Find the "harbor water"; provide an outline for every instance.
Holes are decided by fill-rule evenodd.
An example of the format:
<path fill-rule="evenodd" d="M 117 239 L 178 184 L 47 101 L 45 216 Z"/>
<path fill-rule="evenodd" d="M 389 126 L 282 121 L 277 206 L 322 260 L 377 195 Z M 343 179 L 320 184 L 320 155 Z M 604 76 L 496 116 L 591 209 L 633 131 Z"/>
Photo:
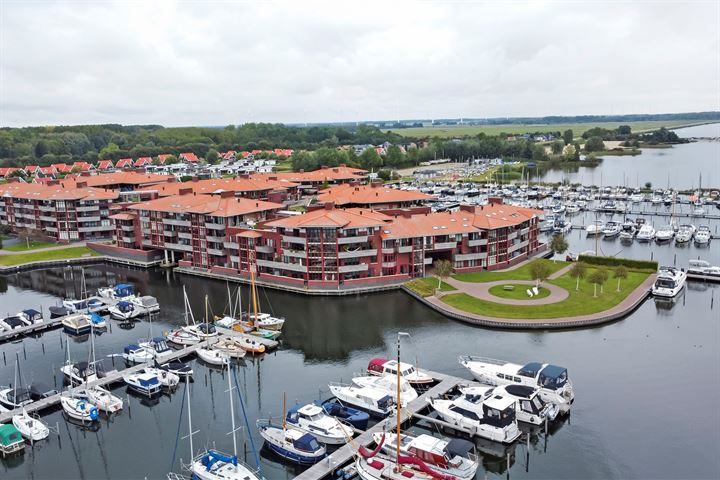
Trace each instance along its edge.
<path fill-rule="evenodd" d="M 691 282 L 675 301 L 648 300 L 627 318 L 601 327 L 580 330 L 519 332 L 482 329 L 449 320 L 400 292 L 333 298 L 313 298 L 277 291 L 260 291 L 262 308 L 286 317 L 281 346 L 276 352 L 241 361 L 237 374 L 251 428 L 238 432 L 240 456 L 254 466 L 250 438 L 259 448 L 262 442 L 254 427 L 256 418 L 281 418 L 284 392 L 289 404 L 329 397 L 327 382 L 346 381 L 365 368 L 372 357 L 393 355 L 396 332 L 407 331 L 412 337 L 404 343 L 403 355 L 418 366 L 470 379 L 470 375 L 456 363 L 459 354 L 476 354 L 519 362 L 545 360 L 567 367 L 577 395 L 570 418 L 550 430 L 548 437 L 536 432 L 530 436 L 529 462 L 525 443 L 506 448 L 486 442 L 477 444 L 483 460 L 476 478 L 702 478 L 720 477 L 717 447 L 720 442 L 720 412 L 716 407 L 720 360 L 720 285 Z M 118 416 L 103 420 L 94 432 L 66 422 L 61 411 L 43 412 L 43 419 L 60 430 L 19 456 L 0 461 L 0 476 L 4 479 L 164 479 L 168 471 L 180 472 L 180 461 L 189 459 L 188 429 L 182 388 L 153 402 L 132 396 L 121 386 L 113 391 L 130 402 Z M 210 315 L 223 312 L 227 296 L 225 283 L 155 269 L 150 271 L 107 265 L 84 267 L 88 289 L 125 281 L 135 284 L 140 293 L 155 295 L 163 308 L 151 326 L 147 320 L 137 321 L 132 329 L 124 329 L 114 320 L 110 331 L 95 337 L 96 354 L 112 367 L 111 353 L 120 353 L 125 345 L 183 323 L 182 288 L 185 284 L 197 319 L 204 317 L 204 295 L 210 297 Z M 195 379 L 191 386 L 195 449 L 212 447 L 232 452 L 227 381 L 222 372 L 194 360 Z M 21 273 L 0 278 L 0 310 L 4 316 L 28 307 L 46 310 L 66 296 L 78 296 L 83 269 L 76 266 Z M 23 382 L 40 381 L 60 387 L 63 379 L 58 370 L 68 354 L 60 329 L 18 342 L 0 345 L 0 384 L 13 382 L 15 357 L 19 358 Z M 700 257 L 719 263 L 720 241 L 714 240 L 709 248 L 634 245 L 625 251 L 638 258 L 648 258 L 650 249 L 661 263 L 685 266 L 688 258 Z M 291 478 L 300 471 L 261 451 L 262 473 L 269 479 Z M 67 341 L 71 360 L 85 360 L 89 357 L 90 341 Z M 576 231 L 569 235 L 571 250 L 582 251 L 590 241 Z M 603 244 L 606 254 L 621 247 L 617 241 Z M 115 368 L 122 368 L 122 360 L 115 358 Z"/>

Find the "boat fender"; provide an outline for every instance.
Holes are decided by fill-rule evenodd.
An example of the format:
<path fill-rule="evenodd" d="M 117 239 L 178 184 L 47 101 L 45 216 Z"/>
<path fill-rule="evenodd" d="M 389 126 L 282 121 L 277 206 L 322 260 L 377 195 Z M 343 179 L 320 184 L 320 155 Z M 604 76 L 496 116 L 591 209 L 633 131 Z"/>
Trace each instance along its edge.
<path fill-rule="evenodd" d="M 530 422 L 533 423 L 535 422 L 535 417 L 533 416 L 530 418 Z"/>

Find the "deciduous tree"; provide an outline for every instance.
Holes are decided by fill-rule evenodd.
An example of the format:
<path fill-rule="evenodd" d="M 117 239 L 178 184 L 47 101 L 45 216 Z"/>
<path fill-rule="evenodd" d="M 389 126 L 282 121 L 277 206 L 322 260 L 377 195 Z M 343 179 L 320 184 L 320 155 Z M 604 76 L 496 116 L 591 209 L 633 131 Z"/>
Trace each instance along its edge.
<path fill-rule="evenodd" d="M 435 273 L 438 277 L 438 290 L 441 286 L 442 280 L 450 276 L 452 272 L 453 268 L 452 264 L 449 260 L 436 260 L 433 264 Z"/>

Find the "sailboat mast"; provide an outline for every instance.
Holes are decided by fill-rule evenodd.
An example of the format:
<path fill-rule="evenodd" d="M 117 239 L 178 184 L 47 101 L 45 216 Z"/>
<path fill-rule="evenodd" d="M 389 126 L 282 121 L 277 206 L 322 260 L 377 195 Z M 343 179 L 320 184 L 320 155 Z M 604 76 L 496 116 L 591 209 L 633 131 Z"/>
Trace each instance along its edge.
<path fill-rule="evenodd" d="M 184 313 L 186 324 L 186 326 L 189 326 L 188 306 L 188 302 L 185 285 L 183 285 L 184 308 Z"/>
<path fill-rule="evenodd" d="M 208 296 L 206 293 L 205 298 L 205 322 L 208 323 Z"/>
<path fill-rule="evenodd" d="M 253 321 L 257 321 L 258 312 L 257 311 L 257 298 L 254 277 L 254 268 L 251 268 L 251 283 L 252 291 L 253 313 L 254 317 Z"/>
<path fill-rule="evenodd" d="M 234 309 L 233 311 L 234 304 L 232 303 L 232 299 L 228 281 L 227 283 L 226 281 L 226 287 L 228 298 L 228 302 L 229 314 L 231 318 L 234 317 Z"/>
<path fill-rule="evenodd" d="M 286 394 L 284 391 L 283 398 L 283 430 L 286 430 Z"/>
<path fill-rule="evenodd" d="M 191 451 L 190 460 L 191 466 L 194 456 L 194 450 L 192 437 L 193 435 L 192 424 L 191 409 L 190 388 L 190 384 L 189 380 L 186 380 L 187 399 L 188 407 L 188 417 L 189 435 L 190 453 Z"/>
<path fill-rule="evenodd" d="M 237 457 L 237 442 L 235 433 L 236 429 L 235 423 L 234 408 L 233 398 L 232 391 L 233 390 L 231 382 L 231 364 L 229 359 L 227 360 L 228 372 L 228 390 L 230 398 L 230 409 L 232 425 L 233 451 L 234 456 Z"/>
<path fill-rule="evenodd" d="M 396 368 L 397 372 L 397 422 L 396 447 L 396 472 L 400 472 L 400 459 L 401 429 L 401 395 L 400 382 L 401 378 L 400 373 L 401 369 L 400 362 L 400 333 L 398 333 L 397 342 L 397 364 Z"/>

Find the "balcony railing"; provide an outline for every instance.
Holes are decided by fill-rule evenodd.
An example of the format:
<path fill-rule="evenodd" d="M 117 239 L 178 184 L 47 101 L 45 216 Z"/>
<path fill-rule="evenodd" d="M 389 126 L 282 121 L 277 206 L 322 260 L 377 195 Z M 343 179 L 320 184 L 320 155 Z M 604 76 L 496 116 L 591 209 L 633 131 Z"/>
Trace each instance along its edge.
<path fill-rule="evenodd" d="M 391 261 L 393 262 L 382 262 L 382 267 L 385 268 L 393 268 L 397 266 L 397 262 L 395 261 Z"/>
<path fill-rule="evenodd" d="M 412 245 L 407 245 L 409 246 L 399 246 L 397 250 L 398 250 L 398 253 L 408 253 L 412 252 Z"/>
<path fill-rule="evenodd" d="M 78 216 L 77 219 L 78 222 L 97 222 L 101 221 L 101 218 L 98 214 L 98 216 Z"/>
<path fill-rule="evenodd" d="M 468 246 L 474 247 L 472 246 L 478 246 L 487 245 L 488 241 L 487 239 L 474 239 L 468 241 Z"/>
<path fill-rule="evenodd" d="M 362 236 L 339 237 L 337 239 L 337 243 L 339 244 L 360 243 L 364 243 L 368 241 L 368 237 L 369 236 L 366 235 Z"/>
<path fill-rule="evenodd" d="M 119 228 L 124 231 L 130 231 L 130 232 L 134 231 L 134 226 L 130 225 L 123 225 Z"/>
<path fill-rule="evenodd" d="M 192 234 L 188 232 L 177 232 L 177 234 L 178 238 L 187 239 L 189 240 L 192 239 Z"/>
<path fill-rule="evenodd" d="M 430 257 L 425 257 L 423 263 L 426 265 L 431 265 L 433 261 L 434 260 Z"/>
<path fill-rule="evenodd" d="M 307 240 L 303 237 L 289 236 L 283 235 L 282 240 L 283 242 L 292 243 L 296 243 L 305 245 Z"/>
<path fill-rule="evenodd" d="M 478 253 L 458 254 L 454 255 L 454 260 L 457 261 L 463 261 L 483 259 L 487 258 L 487 252 L 480 252 Z"/>
<path fill-rule="evenodd" d="M 96 211 L 100 209 L 100 205 L 90 205 L 86 206 L 78 206 L 76 209 L 77 212 L 81 212 Z"/>
<path fill-rule="evenodd" d="M 270 254 L 274 252 L 274 248 L 272 246 L 266 245 L 255 245 L 255 250 L 260 253 L 263 253 Z"/>
<path fill-rule="evenodd" d="M 210 255 L 224 256 L 226 255 L 224 250 L 216 249 L 212 248 L 208 248 L 207 251 Z"/>
<path fill-rule="evenodd" d="M 163 247 L 167 248 L 184 251 L 190 252 L 194 251 L 192 245 L 188 245 L 182 244 L 177 243 L 165 242 Z"/>
<path fill-rule="evenodd" d="M 449 242 L 438 242 L 434 243 L 433 248 L 435 250 L 448 249 L 452 249 L 457 247 L 457 243 L 456 241 L 453 241 Z"/>
<path fill-rule="evenodd" d="M 354 265 L 341 265 L 338 269 L 338 273 L 347 273 L 356 272 L 367 271 L 369 266 L 366 262 Z"/>
<path fill-rule="evenodd" d="M 223 244 L 224 247 L 228 249 L 233 249 L 237 250 L 239 248 L 239 244 L 235 242 L 224 241 Z"/>
<path fill-rule="evenodd" d="M 358 250 L 356 251 L 339 251 L 338 257 L 343 259 L 352 258 L 356 258 L 372 256 L 377 255 L 377 250 Z"/>
<path fill-rule="evenodd" d="M 206 222 L 205 225 L 206 229 L 223 230 L 225 229 L 225 224 L 221 224 L 215 223 Z"/>
<path fill-rule="evenodd" d="M 382 249 L 382 253 L 385 254 L 391 254 L 395 253 L 395 247 L 383 247 Z"/>
<path fill-rule="evenodd" d="M 211 242 L 223 242 L 226 240 L 225 236 L 206 235 L 207 240 Z"/>
<path fill-rule="evenodd" d="M 189 227 L 191 226 L 191 222 L 188 220 L 181 220 L 177 219 L 163 218 L 163 223 L 169 225 Z"/>
<path fill-rule="evenodd" d="M 302 250 L 283 249 L 283 255 L 294 258 L 307 258 L 307 252 L 303 250 Z"/>
<path fill-rule="evenodd" d="M 307 271 L 307 267 L 300 264 L 296 264 L 281 262 L 272 261 L 268 260 L 257 259 L 256 262 L 258 266 L 267 267 L 269 268 L 289 270 L 303 273 Z"/>

